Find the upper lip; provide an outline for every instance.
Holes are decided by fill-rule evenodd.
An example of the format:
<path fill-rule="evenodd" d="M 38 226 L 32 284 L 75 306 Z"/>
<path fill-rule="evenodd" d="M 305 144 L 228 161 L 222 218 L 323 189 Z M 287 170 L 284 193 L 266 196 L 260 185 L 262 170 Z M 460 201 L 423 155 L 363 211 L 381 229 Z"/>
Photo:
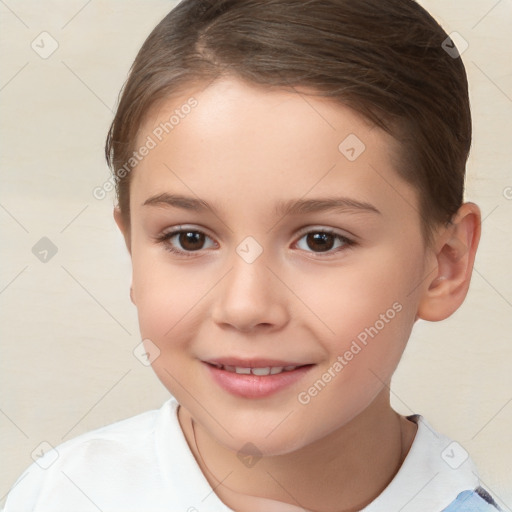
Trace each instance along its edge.
<path fill-rule="evenodd" d="M 204 362 L 211 364 L 244 368 L 256 368 L 277 367 L 300 366 L 312 363 L 303 363 L 273 359 L 260 358 L 244 359 L 233 357 L 221 357 L 223 358 L 218 358 L 206 360 Z"/>

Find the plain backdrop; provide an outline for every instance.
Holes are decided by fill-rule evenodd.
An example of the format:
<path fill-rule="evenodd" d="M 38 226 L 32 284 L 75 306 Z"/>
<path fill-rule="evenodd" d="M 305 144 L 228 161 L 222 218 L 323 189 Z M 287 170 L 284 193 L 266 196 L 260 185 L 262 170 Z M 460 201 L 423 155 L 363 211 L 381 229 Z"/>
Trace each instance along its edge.
<path fill-rule="evenodd" d="M 119 93 L 135 55 L 150 31 L 177 2 L 162 0 L 48 0 L 0 1 L 1 74 L 0 81 L 1 125 L 1 173 L 0 206 L 1 238 L 0 296 L 2 341 L 1 353 L 0 438 L 1 444 L 0 507 L 11 485 L 28 465 L 43 442 L 54 446 L 87 431 L 159 406 L 170 396 L 153 373 L 134 356 L 133 350 L 140 342 L 136 311 L 129 298 L 131 261 L 112 217 L 113 193 L 101 201 L 94 198 L 91 191 L 110 177 L 102 149 Z M 512 289 L 510 248 L 512 237 L 512 0 L 422 0 L 423 4 L 449 33 L 457 32 L 469 45 L 462 55 L 469 77 L 475 136 L 468 165 L 466 198 L 482 208 L 483 232 L 469 295 L 461 308 L 448 320 L 438 323 L 418 322 L 392 384 L 392 404 L 402 414 L 422 413 L 436 429 L 458 441 L 473 456 L 485 484 L 505 511 L 512 508 L 512 342 Z"/>

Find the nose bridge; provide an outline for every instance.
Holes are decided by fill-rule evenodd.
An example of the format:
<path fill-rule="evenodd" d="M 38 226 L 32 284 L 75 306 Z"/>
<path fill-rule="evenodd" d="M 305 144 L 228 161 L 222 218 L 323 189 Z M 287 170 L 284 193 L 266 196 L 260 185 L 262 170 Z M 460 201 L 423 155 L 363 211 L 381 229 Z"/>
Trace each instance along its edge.
<path fill-rule="evenodd" d="M 268 267 L 269 263 L 266 252 L 254 237 L 248 236 L 236 247 L 235 252 L 229 262 L 230 268 L 221 285 L 214 309 L 214 319 L 217 323 L 230 324 L 241 330 L 249 330 L 259 324 L 281 325 L 287 316 L 284 296 L 281 283 L 275 277 Z"/>

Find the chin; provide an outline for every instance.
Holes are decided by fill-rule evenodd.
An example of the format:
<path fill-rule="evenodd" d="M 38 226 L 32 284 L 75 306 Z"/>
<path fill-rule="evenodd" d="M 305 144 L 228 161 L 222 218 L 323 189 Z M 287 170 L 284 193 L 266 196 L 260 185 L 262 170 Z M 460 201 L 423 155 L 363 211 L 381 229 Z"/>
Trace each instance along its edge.
<path fill-rule="evenodd" d="M 212 426 L 209 422 L 206 427 L 211 435 L 221 444 L 226 448 L 237 453 L 241 456 L 245 453 L 258 456 L 274 456 L 285 455 L 298 450 L 309 444 L 322 435 L 315 436 L 311 433 L 304 432 L 303 428 L 299 428 L 297 425 L 290 424 L 287 429 L 282 425 L 270 428 L 262 427 L 261 423 L 252 422 L 252 426 L 247 424 L 238 425 L 233 422 L 230 423 L 229 434 L 216 424 Z"/>

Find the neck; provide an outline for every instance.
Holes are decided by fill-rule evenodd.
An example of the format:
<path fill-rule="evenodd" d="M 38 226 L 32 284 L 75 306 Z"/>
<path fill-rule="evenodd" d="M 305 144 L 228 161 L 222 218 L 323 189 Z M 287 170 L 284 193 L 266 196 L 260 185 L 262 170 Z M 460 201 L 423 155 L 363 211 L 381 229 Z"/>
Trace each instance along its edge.
<path fill-rule="evenodd" d="M 288 454 L 262 458 L 255 466 L 247 468 L 240 464 L 237 453 L 221 445 L 193 420 L 185 409 L 179 407 L 179 419 L 187 441 L 203 473 L 216 493 L 226 505 L 240 512 L 254 512 L 260 503 L 263 510 L 269 510 L 270 500 L 295 505 L 300 510 L 331 512 L 355 512 L 369 504 L 382 492 L 396 474 L 412 443 L 416 430 L 416 425 L 397 414 L 389 405 L 389 390 L 377 397 L 368 408 L 348 423 L 318 441 Z"/>

